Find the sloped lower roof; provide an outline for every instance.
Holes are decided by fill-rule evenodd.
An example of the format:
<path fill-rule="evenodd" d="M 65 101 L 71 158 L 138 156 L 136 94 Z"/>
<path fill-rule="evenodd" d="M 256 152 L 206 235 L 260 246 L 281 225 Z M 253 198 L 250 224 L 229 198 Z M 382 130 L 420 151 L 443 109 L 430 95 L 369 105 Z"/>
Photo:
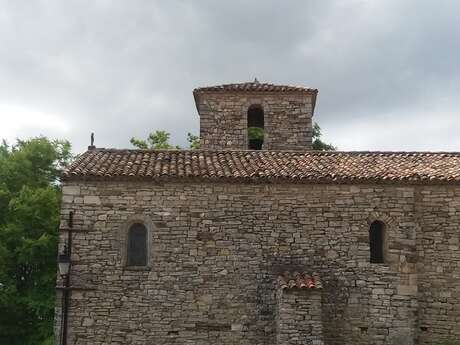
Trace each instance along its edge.
<path fill-rule="evenodd" d="M 295 288 L 302 289 L 322 289 L 322 284 L 318 276 L 314 273 L 313 275 L 309 275 L 303 272 L 302 273 L 296 272 L 286 272 L 278 276 L 278 287 L 281 289 L 291 289 Z"/>
<path fill-rule="evenodd" d="M 398 183 L 423 184 L 460 183 L 460 152 L 331 152 L 309 151 L 301 152 L 279 151 L 248 151 L 174 150 L 136 150 L 94 149 L 84 153 L 64 172 L 63 180 L 86 179 L 97 179 L 108 180 L 119 179 L 132 180 L 185 179 L 189 178 L 202 180 L 238 182 L 268 181 L 298 183 Z"/>

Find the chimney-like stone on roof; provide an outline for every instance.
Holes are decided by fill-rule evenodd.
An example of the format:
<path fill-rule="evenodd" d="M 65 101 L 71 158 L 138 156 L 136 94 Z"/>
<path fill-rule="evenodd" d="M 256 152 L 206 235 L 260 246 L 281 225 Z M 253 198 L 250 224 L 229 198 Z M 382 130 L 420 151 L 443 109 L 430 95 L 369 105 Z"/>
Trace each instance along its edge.
<path fill-rule="evenodd" d="M 317 90 L 301 87 L 277 85 L 262 83 L 256 79 L 252 82 L 206 87 L 195 89 L 194 94 L 197 109 L 200 116 L 200 130 L 201 148 L 214 150 L 225 149 L 244 150 L 248 149 L 277 150 L 311 150 L 312 144 L 312 121 L 316 100 Z"/>

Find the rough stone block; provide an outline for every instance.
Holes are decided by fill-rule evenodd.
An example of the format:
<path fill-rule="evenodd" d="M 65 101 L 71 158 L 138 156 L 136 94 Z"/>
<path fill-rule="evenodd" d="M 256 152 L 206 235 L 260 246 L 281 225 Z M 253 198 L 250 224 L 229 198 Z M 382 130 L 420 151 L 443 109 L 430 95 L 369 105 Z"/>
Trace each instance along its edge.
<path fill-rule="evenodd" d="M 80 186 L 76 185 L 64 185 L 62 188 L 62 193 L 64 196 L 67 195 L 80 195 Z"/>
<path fill-rule="evenodd" d="M 84 204 L 93 204 L 100 205 L 101 203 L 99 196 L 87 195 L 85 196 L 84 197 Z"/>

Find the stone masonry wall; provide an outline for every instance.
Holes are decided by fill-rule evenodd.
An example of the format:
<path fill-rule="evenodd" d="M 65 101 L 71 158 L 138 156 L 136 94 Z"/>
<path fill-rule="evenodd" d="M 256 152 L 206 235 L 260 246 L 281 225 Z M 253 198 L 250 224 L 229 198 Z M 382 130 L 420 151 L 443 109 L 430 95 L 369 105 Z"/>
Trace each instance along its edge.
<path fill-rule="evenodd" d="M 234 93 L 206 93 L 199 96 L 200 129 L 201 149 L 234 149 L 243 150 L 248 149 L 247 126 L 247 111 L 250 106 L 255 104 L 263 106 L 265 122 L 265 135 L 263 149 L 268 150 L 300 150 L 311 149 L 312 137 L 313 96 L 302 93 Z"/>
<path fill-rule="evenodd" d="M 322 280 L 322 312 L 324 344 L 328 345 L 409 344 L 416 338 L 422 345 L 443 338 L 459 336 L 460 290 L 460 252 L 458 248 L 460 216 L 460 187 L 441 186 L 437 187 L 385 186 L 238 184 L 214 183 L 92 182 L 66 183 L 63 188 L 61 227 L 66 229 L 69 210 L 75 211 L 71 277 L 73 287 L 85 288 L 72 291 L 69 320 L 69 344 L 81 345 L 130 344 L 270 344 L 276 344 L 277 323 L 276 276 L 286 268 L 318 273 Z M 135 220 L 144 222 L 149 229 L 149 268 L 135 269 L 124 266 L 127 227 Z M 387 263 L 369 264 L 368 224 L 377 219 L 385 222 Z M 61 249 L 66 237 L 63 230 L 60 242 Z"/>
<path fill-rule="evenodd" d="M 277 345 L 323 345 L 321 306 L 321 295 L 320 290 L 308 289 L 289 289 L 278 291 L 277 321 Z"/>
<path fill-rule="evenodd" d="M 460 190 L 456 188 L 447 188 L 426 187 L 418 196 L 418 202 L 421 206 L 419 214 L 421 228 L 417 237 L 417 247 L 418 256 L 419 308 L 418 319 L 419 342 L 425 344 L 431 344 L 446 340 L 455 339 L 460 342 L 460 224 Z"/>

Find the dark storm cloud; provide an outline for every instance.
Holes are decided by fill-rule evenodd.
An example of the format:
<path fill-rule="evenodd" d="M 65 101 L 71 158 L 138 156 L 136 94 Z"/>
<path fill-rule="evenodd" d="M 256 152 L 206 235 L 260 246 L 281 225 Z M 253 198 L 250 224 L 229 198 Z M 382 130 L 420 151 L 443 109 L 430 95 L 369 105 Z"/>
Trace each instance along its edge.
<path fill-rule="evenodd" d="M 322 126 L 327 138 L 343 149 L 418 150 L 459 150 L 459 87 L 460 27 L 457 21 L 460 3 L 453 1 L 230 1 L 0 1 L 0 97 L 1 135 L 11 138 L 42 134 L 69 138 L 79 152 L 89 143 L 89 132 L 96 131 L 96 145 L 107 147 L 128 147 L 130 136 L 145 136 L 150 130 L 165 129 L 171 132 L 175 141 L 185 146 L 186 131 L 198 132 L 198 120 L 191 92 L 197 86 L 251 80 L 255 77 L 262 81 L 311 86 L 320 90 L 315 118 Z M 31 116 L 42 121 L 27 121 Z"/>

